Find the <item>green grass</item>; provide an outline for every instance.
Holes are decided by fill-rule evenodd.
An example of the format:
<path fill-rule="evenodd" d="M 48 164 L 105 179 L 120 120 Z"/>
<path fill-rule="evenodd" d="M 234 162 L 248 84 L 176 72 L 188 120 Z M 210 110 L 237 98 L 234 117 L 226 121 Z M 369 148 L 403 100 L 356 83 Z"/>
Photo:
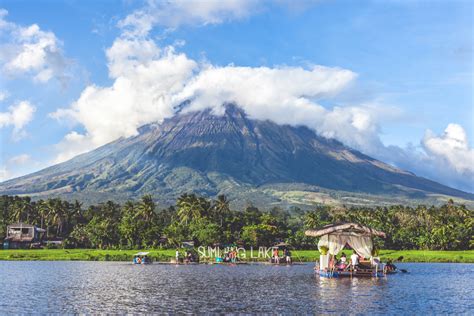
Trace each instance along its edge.
<path fill-rule="evenodd" d="M 0 260 L 32 260 L 55 261 L 61 260 L 90 261 L 132 261 L 133 255 L 139 250 L 107 250 L 85 249 L 42 249 L 38 250 L 0 250 Z M 474 263 L 474 250 L 462 251 L 434 251 L 412 250 L 394 251 L 396 250 L 383 250 L 379 253 L 383 261 L 389 259 L 396 260 L 403 255 L 403 262 L 451 262 Z M 294 262 L 304 261 L 302 262 L 314 261 L 319 257 L 319 253 L 314 250 L 296 250 L 292 252 Z M 175 249 L 167 250 L 150 250 L 150 257 L 155 261 L 170 261 L 175 255 Z M 250 252 L 247 250 L 247 261 L 257 259 L 250 259 Z M 345 251 L 347 255 L 350 255 L 350 251 Z M 265 261 L 265 259 L 260 259 L 260 261 Z"/>
<path fill-rule="evenodd" d="M 70 260 L 77 261 L 131 261 L 134 254 L 138 252 L 138 250 L 107 250 L 85 249 L 37 249 L 33 250 L 0 250 L 0 260 L 32 260 L 55 261 L 66 261 Z M 155 261 L 168 261 L 174 257 L 175 251 L 173 250 L 151 250 L 149 256 Z"/>
<path fill-rule="evenodd" d="M 474 263 L 474 250 L 458 251 L 435 251 L 413 250 L 404 250 L 398 251 L 386 250 L 382 250 L 380 254 L 382 260 L 390 259 L 395 260 L 401 256 L 404 256 L 402 261 L 407 262 L 445 262 L 468 263 Z"/>

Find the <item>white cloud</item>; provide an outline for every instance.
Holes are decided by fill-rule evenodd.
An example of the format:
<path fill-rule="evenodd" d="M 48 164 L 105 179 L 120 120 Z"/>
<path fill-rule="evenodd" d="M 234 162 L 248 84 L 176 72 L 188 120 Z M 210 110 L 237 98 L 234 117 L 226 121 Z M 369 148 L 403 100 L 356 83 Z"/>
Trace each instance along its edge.
<path fill-rule="evenodd" d="M 232 20 L 241 19 L 246 17 L 259 11 L 262 6 L 262 1 L 252 0 L 207 0 L 203 1 L 197 0 L 169 0 L 165 1 L 155 0 L 149 0 L 147 5 L 140 9 L 135 11 L 119 22 L 119 26 L 124 30 L 124 35 L 129 36 L 146 36 L 155 25 L 159 25 L 170 28 L 176 28 L 182 25 L 196 25 L 217 24 Z"/>
<path fill-rule="evenodd" d="M 60 143 L 56 145 L 56 150 L 58 151 L 58 155 L 57 155 L 52 163 L 57 164 L 66 161 L 78 155 L 88 151 L 92 148 L 94 148 L 97 146 L 92 142 L 91 138 L 81 134 L 75 131 L 71 131 L 73 132 L 68 133 Z"/>
<path fill-rule="evenodd" d="M 27 101 L 21 101 L 16 104 L 9 107 L 7 112 L 0 112 L 0 128 L 9 126 L 13 126 L 13 135 L 14 139 L 18 139 L 22 138 L 25 134 L 24 128 L 33 118 L 34 113 L 37 109 Z"/>
<path fill-rule="evenodd" d="M 67 79 L 66 69 L 69 63 L 63 55 L 61 48 L 62 44 L 52 32 L 41 30 L 37 23 L 26 27 L 4 20 L 8 13 L 5 9 L 1 9 L 0 16 L 0 34 L 3 40 L 0 46 L 0 63 L 3 73 L 9 76 L 27 75 L 31 75 L 34 81 L 44 83 L 54 78 L 58 79 L 64 84 Z"/>
<path fill-rule="evenodd" d="M 405 170 L 409 170 L 419 175 L 450 186 L 471 192 L 474 192 L 474 148 L 470 147 L 465 131 L 459 124 L 449 124 L 442 135 L 438 136 L 428 129 L 418 145 L 409 144 L 404 148 L 396 146 L 384 146 L 381 142 L 379 146 L 374 146 L 372 152 L 368 151 L 364 151 L 365 153 L 373 156 L 385 162 L 393 164 Z"/>
<path fill-rule="evenodd" d="M 263 120 L 268 119 L 280 124 L 303 125 L 312 128 L 325 137 L 338 139 L 353 147 L 366 150 L 381 144 L 378 135 L 377 111 L 383 111 L 383 107 L 376 108 L 369 105 L 349 106 L 343 107 L 337 106 L 330 110 L 318 104 L 319 99 L 330 99 L 349 86 L 356 77 L 355 73 L 345 69 L 314 66 L 308 69 L 297 67 L 278 67 L 274 68 L 262 67 L 257 68 L 228 66 L 224 67 L 214 67 L 210 66 L 203 70 L 192 79 L 179 94 L 173 97 L 174 106 L 189 99 L 191 101 L 186 111 L 200 110 L 211 107 L 215 113 L 223 113 L 223 103 L 230 102 L 238 104 L 250 117 Z"/>
<path fill-rule="evenodd" d="M 423 139 L 422 144 L 428 154 L 436 159 L 443 160 L 460 174 L 469 174 L 474 175 L 474 149 L 469 147 L 469 144 L 466 132 L 459 124 L 449 124 L 445 130 L 443 135 L 439 136 L 434 135 L 430 130 L 427 131 Z"/>
<path fill-rule="evenodd" d="M 52 114 L 52 117 L 59 119 L 70 119 L 82 125 L 86 130 L 85 135 L 76 133 L 63 141 L 62 148 L 66 148 L 70 154 L 61 153 L 55 161 L 61 161 L 69 157 L 76 151 L 73 144 L 78 144 L 80 153 L 97 147 L 120 137 L 129 137 L 137 134 L 137 128 L 147 123 L 161 120 L 174 114 L 173 106 L 171 100 L 172 96 L 182 90 L 184 85 L 192 75 L 197 66 L 196 62 L 188 58 L 183 54 L 175 53 L 172 48 L 159 49 L 152 41 L 139 41 L 118 39 L 107 52 L 109 63 L 110 76 L 115 79 L 113 85 L 109 87 L 88 86 L 82 93 L 78 100 L 67 109 L 61 109 Z"/>
<path fill-rule="evenodd" d="M 224 67 L 215 67 L 211 66 L 202 70 L 175 98 L 174 103 L 180 103 L 186 100 L 192 100 L 189 110 L 199 110 L 207 107 L 220 108 L 224 102 L 235 102 L 245 109 L 248 114 L 257 118 L 264 116 L 273 120 L 280 123 L 296 123 L 290 121 L 294 120 L 301 123 L 301 114 L 307 111 L 322 111 L 323 107 L 316 107 L 311 100 L 320 98 L 329 97 L 337 93 L 348 85 L 355 77 L 355 73 L 344 69 L 315 66 L 309 69 L 298 67 L 278 67 L 274 68 L 262 67 L 257 68 L 228 66 Z M 288 113 L 288 106 L 293 107 L 292 113 L 283 118 L 281 112 Z"/>

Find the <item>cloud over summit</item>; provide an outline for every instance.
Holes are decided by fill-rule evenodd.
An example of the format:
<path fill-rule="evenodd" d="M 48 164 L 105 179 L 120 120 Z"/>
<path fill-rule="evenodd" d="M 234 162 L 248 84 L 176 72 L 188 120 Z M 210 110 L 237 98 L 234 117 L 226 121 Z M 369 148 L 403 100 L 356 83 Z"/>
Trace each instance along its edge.
<path fill-rule="evenodd" d="M 230 66 L 220 67 L 199 63 L 178 52 L 172 47 L 159 48 L 151 39 L 138 39 L 118 38 L 106 52 L 108 60 L 109 76 L 115 80 L 110 87 L 88 86 L 70 108 L 57 110 L 52 116 L 58 119 L 70 119 L 82 125 L 87 132 L 81 137 L 65 139 L 66 143 L 80 143 L 77 153 L 89 150 L 121 137 L 128 137 L 136 134 L 139 127 L 145 124 L 162 120 L 175 114 L 175 108 L 184 101 L 190 101 L 186 111 L 213 108 L 216 113 L 222 113 L 222 103 L 234 102 L 243 108 L 251 117 L 259 119 L 270 119 L 282 124 L 305 125 L 313 127 L 324 121 L 329 112 L 315 102 L 317 99 L 330 98 L 349 85 L 357 75 L 345 69 L 316 66 L 310 68 L 294 67 L 242 67 Z M 69 157 L 62 155 L 64 160 Z M 73 155 L 74 151 L 68 151 Z"/>

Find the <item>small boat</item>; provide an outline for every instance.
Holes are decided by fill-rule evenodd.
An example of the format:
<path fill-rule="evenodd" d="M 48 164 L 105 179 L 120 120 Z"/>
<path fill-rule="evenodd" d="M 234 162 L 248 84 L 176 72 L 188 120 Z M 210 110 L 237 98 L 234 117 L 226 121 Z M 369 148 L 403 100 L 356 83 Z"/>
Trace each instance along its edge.
<path fill-rule="evenodd" d="M 150 258 L 148 256 L 149 252 L 138 252 L 138 253 L 134 255 L 133 262 L 133 264 L 151 264 L 152 262 Z"/>

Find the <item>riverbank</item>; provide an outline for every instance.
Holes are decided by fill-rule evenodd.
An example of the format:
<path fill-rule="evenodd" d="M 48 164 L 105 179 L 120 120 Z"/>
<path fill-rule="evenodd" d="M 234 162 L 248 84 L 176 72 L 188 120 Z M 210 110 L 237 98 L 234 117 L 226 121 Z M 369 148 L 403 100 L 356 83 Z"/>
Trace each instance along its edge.
<path fill-rule="evenodd" d="M 37 260 L 46 261 L 131 261 L 134 255 L 139 250 L 107 250 L 85 249 L 41 249 L 37 250 L 0 250 L 0 260 L 21 261 L 33 261 Z M 474 250 L 460 251 L 434 251 L 412 250 L 383 250 L 379 252 L 383 261 L 390 259 L 396 261 L 403 256 L 402 262 L 442 262 L 465 263 L 474 263 Z M 314 262 L 319 256 L 318 251 L 312 250 L 293 250 L 292 254 L 294 262 Z M 167 250 L 150 250 L 149 256 L 155 261 L 168 262 L 175 257 L 175 250 L 169 249 Z M 250 252 L 247 250 L 245 261 L 267 261 L 268 259 L 261 258 L 257 259 L 250 259 Z M 351 254 L 347 250 L 345 254 Z"/>

